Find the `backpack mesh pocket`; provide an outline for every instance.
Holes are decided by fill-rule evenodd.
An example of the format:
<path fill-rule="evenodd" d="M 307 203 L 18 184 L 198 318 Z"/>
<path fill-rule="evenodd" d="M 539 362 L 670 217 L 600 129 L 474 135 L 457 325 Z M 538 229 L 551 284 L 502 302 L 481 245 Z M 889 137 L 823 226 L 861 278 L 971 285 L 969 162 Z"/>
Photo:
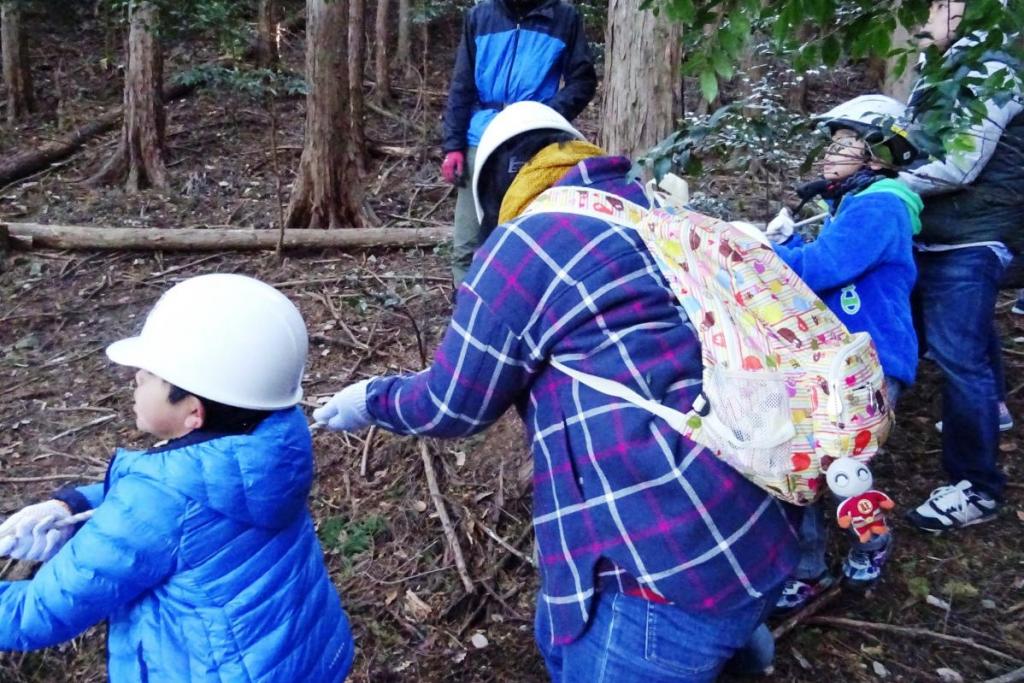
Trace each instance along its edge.
<path fill-rule="evenodd" d="M 718 367 L 706 374 L 704 390 L 710 407 L 709 418 L 704 418 L 721 442 L 721 457 L 734 467 L 757 477 L 772 480 L 783 479 L 791 470 L 791 441 L 794 435 L 789 399 L 782 373 L 730 371 Z"/>

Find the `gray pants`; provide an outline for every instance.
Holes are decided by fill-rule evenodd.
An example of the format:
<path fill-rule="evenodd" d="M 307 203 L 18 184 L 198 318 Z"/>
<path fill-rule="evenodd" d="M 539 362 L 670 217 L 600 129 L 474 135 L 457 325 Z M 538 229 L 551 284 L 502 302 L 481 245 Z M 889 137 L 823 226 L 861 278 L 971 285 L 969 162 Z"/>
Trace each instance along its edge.
<path fill-rule="evenodd" d="M 457 197 L 455 210 L 451 264 L 454 284 L 456 289 L 465 277 L 471 264 L 474 254 L 486 238 L 480 234 L 480 223 L 477 218 L 476 209 L 472 192 L 472 180 L 476 151 L 476 147 L 468 147 L 466 154 L 466 159 L 463 177 L 464 181 L 463 186 L 457 188 Z"/>

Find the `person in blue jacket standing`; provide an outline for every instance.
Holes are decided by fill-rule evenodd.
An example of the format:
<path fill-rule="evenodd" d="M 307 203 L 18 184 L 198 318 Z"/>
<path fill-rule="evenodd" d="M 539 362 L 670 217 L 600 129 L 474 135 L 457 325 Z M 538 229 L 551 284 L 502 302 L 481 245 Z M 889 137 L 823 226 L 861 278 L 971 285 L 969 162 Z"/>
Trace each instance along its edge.
<path fill-rule="evenodd" d="M 487 237 L 481 229 L 472 194 L 465 181 L 472 177 L 476 149 L 484 130 L 497 113 L 510 104 L 522 101 L 536 101 L 547 105 L 570 121 L 579 115 L 593 97 L 596 90 L 597 78 L 580 14 L 575 7 L 560 0 L 484 0 L 467 12 L 457 53 L 443 124 L 442 152 L 444 156 L 441 170 L 444 181 L 458 186 L 453 237 L 452 271 L 456 288 L 466 275 L 475 252 Z"/>
<path fill-rule="evenodd" d="M 0 650 L 34 650 L 67 641 L 103 620 L 109 620 L 108 667 L 112 683 L 221 681 L 275 683 L 343 681 L 352 665 L 354 647 L 348 621 L 326 567 L 306 502 L 313 476 L 312 440 L 299 403 L 308 340 L 301 314 L 285 296 L 268 285 L 240 275 L 217 274 L 188 279 L 166 292 L 150 313 L 140 335 L 113 343 L 106 351 L 113 362 L 137 368 L 134 396 L 137 428 L 166 442 L 146 451 L 117 450 L 102 484 L 59 490 L 51 500 L 21 509 L 0 526 L 0 555 L 45 562 L 31 581 L 0 582 Z M 85 524 L 72 523 L 92 512 Z"/>
<path fill-rule="evenodd" d="M 868 332 L 874 341 L 887 381 L 889 405 L 894 407 L 902 390 L 914 382 L 917 364 L 918 345 L 911 312 L 911 295 L 916 277 L 912 240 L 922 227 L 919 217 L 923 203 L 917 194 L 895 179 L 899 169 L 918 157 L 900 124 L 905 113 L 905 105 L 882 95 L 862 95 L 840 105 L 819 117 L 833 136 L 823 164 L 823 177 L 815 187 L 829 207 L 829 214 L 816 240 L 806 243 L 794 230 L 794 223 L 786 208 L 768 225 L 767 233 L 780 257 L 815 291 L 851 332 Z M 806 510 L 801 528 L 802 560 L 779 600 L 779 609 L 796 609 L 833 583 L 825 562 L 825 530 L 821 503 Z M 888 533 L 861 544 L 855 540 L 842 568 L 846 584 L 865 589 L 878 579 L 892 540 Z"/>

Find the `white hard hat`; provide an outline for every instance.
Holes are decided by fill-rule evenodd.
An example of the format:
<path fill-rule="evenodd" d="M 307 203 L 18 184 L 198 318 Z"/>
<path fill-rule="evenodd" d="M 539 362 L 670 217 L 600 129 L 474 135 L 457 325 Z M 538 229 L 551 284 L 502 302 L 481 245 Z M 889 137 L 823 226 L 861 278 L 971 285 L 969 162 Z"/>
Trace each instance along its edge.
<path fill-rule="evenodd" d="M 906 165 L 917 157 L 918 151 L 908 138 L 908 132 L 905 127 L 906 121 L 906 105 L 896 99 L 880 94 L 866 94 L 849 100 L 814 118 L 821 121 L 832 134 L 839 129 L 851 129 L 872 145 L 885 144 L 892 153 L 894 165 Z"/>
<path fill-rule="evenodd" d="M 516 136 L 526 132 L 538 130 L 558 130 L 575 136 L 581 140 L 585 138 L 563 116 L 550 107 L 538 102 L 525 101 L 512 104 L 506 107 L 493 118 L 485 129 L 476 151 L 472 184 L 473 196 L 478 220 L 483 220 L 483 212 L 478 192 L 480 174 L 491 154 L 503 144 Z"/>
<path fill-rule="evenodd" d="M 302 397 L 301 381 L 305 364 L 308 344 L 306 328 L 300 313 L 289 299 L 269 285 L 249 277 L 232 274 L 210 274 L 185 280 L 164 293 L 150 312 L 139 335 L 115 342 L 105 349 L 108 356 L 114 363 L 143 369 L 192 394 L 234 407 L 261 410 L 273 410 L 294 406 Z"/>

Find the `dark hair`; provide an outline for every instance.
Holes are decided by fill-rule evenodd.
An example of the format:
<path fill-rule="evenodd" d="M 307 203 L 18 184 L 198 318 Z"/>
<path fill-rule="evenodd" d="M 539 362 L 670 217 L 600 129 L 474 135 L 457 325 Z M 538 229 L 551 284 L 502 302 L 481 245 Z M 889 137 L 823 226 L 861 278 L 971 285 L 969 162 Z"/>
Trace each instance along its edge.
<path fill-rule="evenodd" d="M 175 404 L 192 395 L 199 400 L 204 407 L 205 417 L 202 429 L 210 431 L 228 434 L 245 434 L 250 432 L 273 411 L 241 408 L 220 403 L 194 394 L 171 384 L 168 396 L 170 403 Z"/>
<path fill-rule="evenodd" d="M 525 132 L 508 140 L 491 153 L 480 170 L 478 185 L 478 195 L 483 215 L 481 222 L 481 235 L 486 236 L 496 227 L 503 198 L 519 171 L 542 149 L 557 142 L 561 144 L 578 139 L 575 135 L 557 130 L 543 129 Z"/>

